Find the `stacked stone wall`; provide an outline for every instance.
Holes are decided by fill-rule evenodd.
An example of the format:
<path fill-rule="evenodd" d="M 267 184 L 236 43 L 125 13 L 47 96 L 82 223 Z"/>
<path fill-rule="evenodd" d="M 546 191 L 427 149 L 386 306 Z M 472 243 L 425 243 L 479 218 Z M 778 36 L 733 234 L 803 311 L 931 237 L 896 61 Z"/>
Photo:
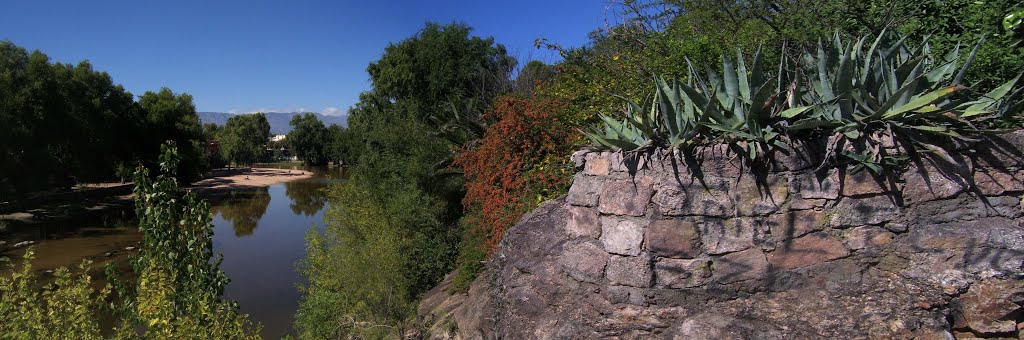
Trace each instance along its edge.
<path fill-rule="evenodd" d="M 485 274 L 473 285 L 487 292 L 484 323 L 467 333 L 508 338 L 589 338 L 598 337 L 706 339 L 729 338 L 908 338 L 937 339 L 987 337 L 1018 338 L 1024 317 L 1024 232 L 1021 196 L 1024 192 L 1024 133 L 1017 132 L 966 148 L 951 156 L 953 162 L 915 159 L 906 170 L 884 177 L 832 167 L 820 170 L 812 152 L 778 156 L 766 169 L 751 170 L 726 145 L 702 148 L 687 156 L 660 149 L 637 157 L 611 152 L 580 152 L 572 157 L 579 171 L 567 196 L 540 206 L 507 233 Z"/>

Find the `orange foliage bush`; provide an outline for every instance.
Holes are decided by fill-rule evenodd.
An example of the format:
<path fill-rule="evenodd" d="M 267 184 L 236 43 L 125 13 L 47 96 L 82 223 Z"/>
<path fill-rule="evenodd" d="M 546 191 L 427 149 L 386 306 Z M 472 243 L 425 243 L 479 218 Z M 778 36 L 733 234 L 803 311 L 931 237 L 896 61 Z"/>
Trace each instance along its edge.
<path fill-rule="evenodd" d="M 566 111 L 564 105 L 551 100 L 505 96 L 496 100 L 494 109 L 483 116 L 490 123 L 483 138 L 457 155 L 454 164 L 462 169 L 465 175 L 467 192 L 463 200 L 467 211 L 466 222 L 489 253 L 496 247 L 506 229 L 514 224 L 524 212 L 535 207 L 544 200 L 552 198 L 566 191 L 573 173 L 568 165 L 570 155 L 580 138 L 569 121 L 560 116 Z"/>

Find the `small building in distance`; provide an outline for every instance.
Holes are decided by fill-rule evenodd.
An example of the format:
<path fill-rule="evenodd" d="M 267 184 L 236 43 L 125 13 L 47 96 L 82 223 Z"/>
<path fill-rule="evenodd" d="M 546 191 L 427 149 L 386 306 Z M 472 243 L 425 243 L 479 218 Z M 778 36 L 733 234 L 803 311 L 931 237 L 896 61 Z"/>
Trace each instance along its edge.
<path fill-rule="evenodd" d="M 270 137 L 270 141 L 273 142 L 279 142 L 285 140 L 287 135 L 283 134 L 275 134 Z"/>

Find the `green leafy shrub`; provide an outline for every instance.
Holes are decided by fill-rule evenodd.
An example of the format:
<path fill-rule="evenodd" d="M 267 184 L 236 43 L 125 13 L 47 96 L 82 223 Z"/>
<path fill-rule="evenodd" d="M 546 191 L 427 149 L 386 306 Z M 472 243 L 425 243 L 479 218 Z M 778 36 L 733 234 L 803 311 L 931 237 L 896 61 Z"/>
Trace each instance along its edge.
<path fill-rule="evenodd" d="M 92 288 L 88 262 L 79 265 L 80 274 L 74 276 L 64 267 L 53 272 L 57 281 L 43 287 L 41 291 L 31 270 L 32 250 L 26 253 L 23 266 L 12 274 L 12 279 L 0 278 L 0 332 L 5 337 L 24 339 L 54 339 L 59 338 L 92 339 L 101 338 L 99 317 L 101 309 L 112 313 L 115 321 L 114 337 L 121 339 L 150 338 L 159 339 L 201 338 L 216 339 L 253 339 L 259 337 L 259 326 L 251 324 L 247 315 L 240 313 L 235 302 L 220 299 L 228 277 L 219 269 L 220 257 L 213 257 L 212 242 L 213 228 L 208 204 L 191 194 L 181 195 L 176 177 L 179 159 L 177 149 L 171 145 L 162 145 L 160 160 L 161 174 L 151 178 L 147 169 L 140 167 L 135 174 L 136 207 L 144 243 L 132 261 L 138 280 L 133 282 L 119 281 L 108 269 L 110 283 L 97 292 Z"/>

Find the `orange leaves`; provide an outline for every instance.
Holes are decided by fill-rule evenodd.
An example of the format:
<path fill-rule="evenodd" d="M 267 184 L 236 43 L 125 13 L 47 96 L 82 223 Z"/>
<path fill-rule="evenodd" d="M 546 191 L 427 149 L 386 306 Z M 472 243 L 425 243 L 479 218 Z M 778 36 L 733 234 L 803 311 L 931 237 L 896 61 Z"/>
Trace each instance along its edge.
<path fill-rule="evenodd" d="M 468 216 L 466 221 L 477 235 L 484 239 L 487 252 L 492 251 L 507 228 L 513 225 L 525 211 L 536 206 L 538 195 L 551 195 L 565 190 L 569 182 L 571 172 L 564 170 L 575 141 L 579 138 L 572 127 L 562 118 L 565 108 L 562 104 L 549 100 L 525 99 L 506 96 L 497 99 L 493 110 L 483 116 L 491 123 L 480 143 L 462 151 L 457 156 L 454 164 L 462 169 L 466 177 L 466 195 L 463 200 Z"/>

